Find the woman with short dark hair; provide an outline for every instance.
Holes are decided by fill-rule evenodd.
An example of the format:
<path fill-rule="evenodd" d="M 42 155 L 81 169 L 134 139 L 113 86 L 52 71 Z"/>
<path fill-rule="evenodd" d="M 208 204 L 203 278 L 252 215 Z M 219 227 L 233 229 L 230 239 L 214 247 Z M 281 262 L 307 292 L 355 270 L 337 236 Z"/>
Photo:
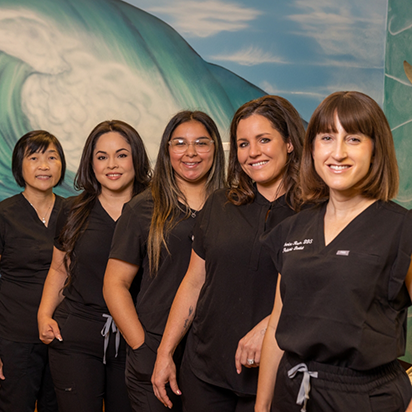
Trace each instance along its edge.
<path fill-rule="evenodd" d="M 0 375 L 0 412 L 19 412 L 34 411 L 36 403 L 39 412 L 57 411 L 57 404 L 50 374 L 47 348 L 38 338 L 36 314 L 40 302 L 43 286 L 52 258 L 53 242 L 57 218 L 63 199 L 53 193 L 53 188 L 63 182 L 65 171 L 65 159 L 62 147 L 56 137 L 46 131 L 36 130 L 25 134 L 17 143 L 12 154 L 12 171 L 18 185 L 24 188 L 23 192 L 7 199 L 0 203 Z"/>
<path fill-rule="evenodd" d="M 67 200 L 58 218 L 52 263 L 45 284 L 38 317 L 40 339 L 49 346 L 50 366 L 56 391 L 60 412 L 86 411 L 91 412 L 101 412 L 104 406 L 106 412 L 131 411 L 124 380 L 126 345 L 110 315 L 102 295 L 103 279 L 113 234 L 124 204 L 147 187 L 150 180 L 150 167 L 142 139 L 134 128 L 120 120 L 104 121 L 96 126 L 86 140 L 75 182 L 76 189 L 84 191 L 79 195 Z"/>
<path fill-rule="evenodd" d="M 104 295 L 111 313 L 130 347 L 127 354 L 126 382 L 134 411 L 144 412 L 163 411 L 164 407 L 154 396 L 150 380 L 156 355 L 173 298 L 188 266 L 192 244 L 192 230 L 198 215 L 209 195 L 224 184 L 224 155 L 219 132 L 215 123 L 207 114 L 199 111 L 182 111 L 173 116 L 164 131 L 150 189 L 134 199 L 127 205 L 116 229 L 104 282 Z M 139 271 L 142 277 L 142 283 L 135 308 L 128 289 Z M 179 367 L 184 346 L 182 343 L 175 353 L 175 359 Z M 174 411 L 181 410 L 180 399 L 174 397 Z"/>
<path fill-rule="evenodd" d="M 383 111 L 370 97 L 358 92 L 336 92 L 325 99 L 315 111 L 309 123 L 305 140 L 300 178 L 304 198 L 317 205 L 286 220 L 264 237 L 263 241 L 279 271 L 278 287 L 273 310 L 264 341 L 255 411 L 269 411 L 273 399 L 272 410 L 283 412 L 303 411 L 336 412 L 368 411 L 403 412 L 407 409 L 412 396 L 410 381 L 396 359 L 405 352 L 407 307 L 411 304 L 412 288 L 412 214 L 390 200 L 398 191 L 398 172 L 392 135 Z"/>
<path fill-rule="evenodd" d="M 303 124 L 296 110 L 287 100 L 277 96 L 264 96 L 244 104 L 236 112 L 231 124 L 228 180 L 230 188 L 217 191 L 209 197 L 195 226 L 193 247 L 189 268 L 175 297 L 159 349 L 152 379 L 155 394 L 165 406 L 171 407 L 172 403 L 164 386 L 168 381 L 174 393 L 179 395 L 181 387 L 184 410 L 201 412 L 218 411 L 224 412 L 253 411 L 257 382 L 257 367 L 260 361 L 260 350 L 274 297 L 276 282 L 276 272 L 269 255 L 262 250 L 259 240 L 261 234 L 295 212 L 300 206 L 297 178 L 304 132 Z M 173 352 L 188 331 L 187 343 L 180 372 L 180 382 L 177 386 Z"/>

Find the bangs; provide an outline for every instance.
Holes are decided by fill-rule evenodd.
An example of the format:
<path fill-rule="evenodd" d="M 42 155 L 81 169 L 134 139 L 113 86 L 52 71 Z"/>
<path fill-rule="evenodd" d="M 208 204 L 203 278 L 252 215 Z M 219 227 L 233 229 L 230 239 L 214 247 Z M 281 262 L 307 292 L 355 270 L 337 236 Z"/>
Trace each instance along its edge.
<path fill-rule="evenodd" d="M 336 120 L 336 115 L 338 118 L 340 123 L 345 131 L 350 134 L 360 133 L 369 137 L 374 138 L 374 117 L 371 112 L 370 107 L 370 103 L 359 99 L 359 95 L 355 97 L 350 93 L 342 95 L 338 95 L 334 98 L 329 100 L 322 108 L 321 116 L 316 119 L 313 132 L 316 134 L 321 133 L 337 133 Z"/>
<path fill-rule="evenodd" d="M 43 153 L 46 151 L 50 144 L 54 144 L 52 140 L 49 136 L 43 135 L 37 135 L 27 141 L 24 156 L 26 157 L 38 152 Z M 57 151 L 57 146 L 56 149 Z"/>

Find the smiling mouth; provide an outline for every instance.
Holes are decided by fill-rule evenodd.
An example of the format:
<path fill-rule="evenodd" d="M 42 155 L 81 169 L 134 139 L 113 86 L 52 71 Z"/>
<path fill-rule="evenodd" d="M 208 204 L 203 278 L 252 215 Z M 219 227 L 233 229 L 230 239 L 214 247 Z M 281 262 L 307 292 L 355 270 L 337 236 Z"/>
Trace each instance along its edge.
<path fill-rule="evenodd" d="M 262 161 L 254 163 L 250 163 L 250 166 L 255 167 L 256 167 L 264 165 L 268 163 L 268 160 L 264 161 Z"/>
<path fill-rule="evenodd" d="M 182 162 L 187 166 L 195 166 L 199 164 L 199 162 Z"/>
<path fill-rule="evenodd" d="M 344 165 L 329 165 L 329 169 L 330 168 L 333 170 L 340 171 L 345 170 L 351 167 L 352 166 Z"/>
<path fill-rule="evenodd" d="M 37 175 L 36 178 L 43 180 L 44 180 L 48 179 L 52 177 L 51 175 Z"/>

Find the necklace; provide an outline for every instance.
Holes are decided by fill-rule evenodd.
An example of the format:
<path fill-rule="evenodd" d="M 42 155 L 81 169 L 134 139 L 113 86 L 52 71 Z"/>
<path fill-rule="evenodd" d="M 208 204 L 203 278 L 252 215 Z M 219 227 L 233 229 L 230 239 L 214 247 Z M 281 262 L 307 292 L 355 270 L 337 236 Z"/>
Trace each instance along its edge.
<path fill-rule="evenodd" d="M 54 195 L 53 193 L 53 198 L 51 203 L 48 208 L 44 216 L 45 217 L 41 217 L 37 209 L 36 208 L 28 199 L 24 194 L 25 193 L 22 193 L 25 198 L 36 212 L 39 218 L 46 227 L 46 218 L 51 208 L 54 203 Z"/>

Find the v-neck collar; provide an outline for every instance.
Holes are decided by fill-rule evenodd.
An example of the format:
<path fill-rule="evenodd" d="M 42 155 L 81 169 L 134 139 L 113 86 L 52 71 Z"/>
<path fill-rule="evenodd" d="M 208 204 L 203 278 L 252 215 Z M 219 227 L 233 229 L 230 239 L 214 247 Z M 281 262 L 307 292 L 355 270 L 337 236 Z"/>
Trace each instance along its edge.
<path fill-rule="evenodd" d="M 381 202 L 377 200 L 364 209 L 364 210 L 352 219 L 332 240 L 326 245 L 325 240 L 325 224 L 324 220 L 327 206 L 328 202 L 325 202 L 322 206 L 321 213 L 318 214 L 318 220 L 317 224 L 318 230 L 318 235 L 322 249 L 322 250 L 326 250 L 333 249 L 335 244 L 346 237 L 348 232 L 350 232 L 351 228 L 356 225 L 359 220 L 366 215 L 367 216 L 373 208 Z"/>

